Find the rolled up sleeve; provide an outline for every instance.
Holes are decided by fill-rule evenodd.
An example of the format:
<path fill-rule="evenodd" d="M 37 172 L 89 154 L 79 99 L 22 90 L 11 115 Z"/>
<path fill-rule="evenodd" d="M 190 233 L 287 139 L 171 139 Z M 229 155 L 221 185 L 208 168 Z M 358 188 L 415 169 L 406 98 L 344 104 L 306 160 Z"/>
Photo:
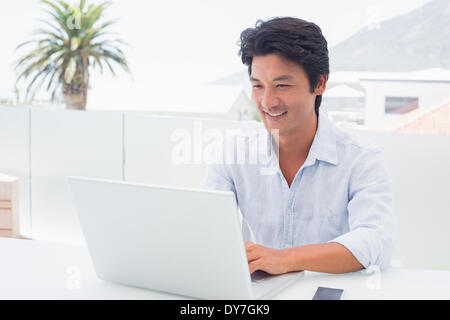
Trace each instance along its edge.
<path fill-rule="evenodd" d="M 349 232 L 345 233 L 330 241 L 339 243 L 346 247 L 365 268 L 373 266 L 377 266 L 382 269 L 390 266 L 394 247 L 394 235 L 395 229 L 392 194 L 391 191 L 391 180 L 387 171 L 380 157 L 380 151 L 371 150 L 363 153 L 360 158 L 356 161 L 350 177 L 348 211 Z"/>

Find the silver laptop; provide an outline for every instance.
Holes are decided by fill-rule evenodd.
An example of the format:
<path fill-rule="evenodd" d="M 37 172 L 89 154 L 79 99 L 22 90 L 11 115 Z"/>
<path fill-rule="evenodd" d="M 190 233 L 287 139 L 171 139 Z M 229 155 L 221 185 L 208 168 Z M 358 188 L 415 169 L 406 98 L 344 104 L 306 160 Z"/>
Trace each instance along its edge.
<path fill-rule="evenodd" d="M 302 276 L 302 271 L 276 276 L 272 276 L 259 271 L 250 276 L 235 197 L 233 192 L 181 188 L 77 177 L 68 177 L 76 209 L 97 276 L 102 279 L 123 284 L 202 299 L 254 299 L 269 298 Z"/>

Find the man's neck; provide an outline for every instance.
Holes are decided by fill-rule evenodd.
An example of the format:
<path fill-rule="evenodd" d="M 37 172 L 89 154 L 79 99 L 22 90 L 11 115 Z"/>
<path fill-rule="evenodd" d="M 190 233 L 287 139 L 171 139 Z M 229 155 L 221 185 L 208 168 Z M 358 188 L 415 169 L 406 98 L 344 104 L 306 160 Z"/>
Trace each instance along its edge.
<path fill-rule="evenodd" d="M 279 137 L 279 154 L 285 157 L 295 157 L 306 158 L 308 154 L 314 139 L 318 125 L 318 118 L 314 110 L 310 115 L 296 131 L 290 132 L 286 134 Z"/>

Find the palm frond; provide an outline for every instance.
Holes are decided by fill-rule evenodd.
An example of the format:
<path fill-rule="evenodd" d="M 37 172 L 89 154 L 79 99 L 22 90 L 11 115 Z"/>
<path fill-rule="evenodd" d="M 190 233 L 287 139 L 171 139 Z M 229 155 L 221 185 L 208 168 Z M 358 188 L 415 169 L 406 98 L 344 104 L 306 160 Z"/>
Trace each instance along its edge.
<path fill-rule="evenodd" d="M 32 33 L 33 39 L 22 42 L 15 49 L 20 50 L 30 46 L 32 49 L 19 58 L 16 63 L 15 69 L 18 73 L 16 83 L 23 80 L 31 79 L 27 86 L 27 92 L 31 92 L 45 84 L 46 90 L 52 90 L 52 97 L 56 95 L 56 90 L 63 84 L 69 84 L 76 79 L 88 79 L 90 67 L 99 68 L 100 73 L 103 73 L 104 65 L 115 75 L 114 63 L 130 73 L 123 49 L 119 46 L 127 44 L 116 37 L 112 38 L 115 33 L 108 31 L 108 27 L 114 24 L 115 20 L 102 21 L 106 10 L 112 2 L 106 1 L 99 4 L 86 4 L 86 0 L 81 0 L 76 4 L 71 4 L 65 1 L 41 0 L 45 12 L 49 18 L 38 20 L 43 23 L 43 28 L 39 28 Z"/>

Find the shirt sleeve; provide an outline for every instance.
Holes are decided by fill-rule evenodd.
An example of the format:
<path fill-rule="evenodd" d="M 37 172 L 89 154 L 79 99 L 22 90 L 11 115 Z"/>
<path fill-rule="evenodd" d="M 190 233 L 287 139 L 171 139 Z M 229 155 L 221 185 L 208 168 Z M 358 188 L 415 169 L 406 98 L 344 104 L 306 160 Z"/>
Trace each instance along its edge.
<path fill-rule="evenodd" d="M 380 158 L 380 151 L 369 150 L 364 152 L 356 162 L 350 179 L 349 188 L 348 217 L 350 231 L 330 241 L 339 243 L 346 247 L 365 268 L 374 267 L 376 266 L 382 269 L 390 266 L 394 247 L 394 219 L 393 204 L 391 190 L 391 180 L 387 171 Z"/>
<path fill-rule="evenodd" d="M 231 169 L 230 165 L 226 162 L 228 151 L 233 150 L 234 152 L 234 146 L 232 137 L 228 137 L 221 140 L 216 141 L 216 143 L 211 150 L 210 160 L 211 160 L 206 171 L 206 174 L 203 179 L 201 183 L 201 188 L 225 191 L 232 191 L 236 194 L 235 186 L 232 178 Z"/>
<path fill-rule="evenodd" d="M 208 168 L 205 176 L 200 186 L 205 189 L 209 189 L 227 191 L 233 191 L 235 194 L 235 187 L 231 176 L 226 169 L 225 165 L 221 164 L 211 164 Z"/>

